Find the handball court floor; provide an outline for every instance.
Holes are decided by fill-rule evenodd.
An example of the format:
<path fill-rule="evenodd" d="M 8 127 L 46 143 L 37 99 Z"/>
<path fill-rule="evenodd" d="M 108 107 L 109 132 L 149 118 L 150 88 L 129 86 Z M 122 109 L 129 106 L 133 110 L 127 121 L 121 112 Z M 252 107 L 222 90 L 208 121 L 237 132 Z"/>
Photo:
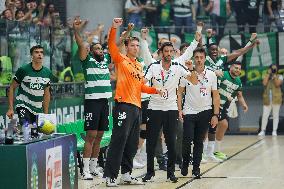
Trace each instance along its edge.
<path fill-rule="evenodd" d="M 157 170 L 153 182 L 147 183 L 144 185 L 121 185 L 117 188 L 128 189 L 138 189 L 142 188 L 153 189 L 168 189 L 181 188 L 185 189 L 189 188 L 196 189 L 241 189 L 267 189 L 271 188 L 284 189 L 284 135 L 275 137 L 268 136 L 261 138 L 257 136 L 247 135 L 243 136 L 230 135 L 232 136 L 225 136 L 222 148 L 224 153 L 226 153 L 229 157 L 227 160 L 221 163 L 211 163 L 201 164 L 201 168 L 202 178 L 197 180 L 191 177 L 191 166 L 189 169 L 189 175 L 186 177 L 182 176 L 178 167 L 176 167 L 176 175 L 179 179 L 177 183 L 166 182 L 166 172 L 164 171 Z M 96 189 L 107 188 L 105 185 L 105 179 L 96 178 L 92 181 L 84 181 L 79 178 L 79 189 Z M 131 175 L 141 178 L 146 174 L 146 168 L 141 169 L 135 169 Z"/>

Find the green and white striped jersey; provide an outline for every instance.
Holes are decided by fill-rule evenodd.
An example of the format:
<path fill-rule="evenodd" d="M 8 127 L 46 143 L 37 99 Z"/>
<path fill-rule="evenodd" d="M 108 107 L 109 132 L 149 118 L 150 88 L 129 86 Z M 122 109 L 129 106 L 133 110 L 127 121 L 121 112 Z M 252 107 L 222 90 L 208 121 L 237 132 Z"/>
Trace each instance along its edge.
<path fill-rule="evenodd" d="M 224 64 L 227 63 L 227 56 L 221 56 L 217 57 L 216 61 L 214 62 L 215 61 L 208 56 L 206 56 L 206 59 L 205 64 L 206 68 L 214 72 L 217 70 L 223 70 L 224 68 Z"/>
<path fill-rule="evenodd" d="M 226 6 L 227 2 L 229 2 L 229 0 L 210 0 L 213 2 L 213 6 L 212 13 L 218 15 L 216 16 L 225 17 L 226 19 L 227 15 Z"/>
<path fill-rule="evenodd" d="M 40 70 L 34 70 L 32 66 L 32 62 L 19 68 L 16 72 L 14 79 L 19 85 L 19 87 L 16 98 L 16 108 L 18 107 L 22 107 L 28 109 L 31 113 L 35 114 L 44 112 L 43 111 L 43 104 L 42 106 L 43 101 L 44 89 L 50 85 L 50 80 L 51 82 L 52 75 L 51 71 L 47 68 L 43 66 Z"/>
<path fill-rule="evenodd" d="M 220 96 L 220 108 L 223 109 L 224 104 L 227 102 L 229 97 L 234 98 L 237 96 L 238 91 L 241 91 L 242 89 L 242 85 L 240 77 L 233 78 L 230 74 L 229 71 L 225 71 L 223 77 L 219 78 L 218 79 L 219 86 L 218 89 Z"/>
<path fill-rule="evenodd" d="M 103 99 L 101 98 L 107 99 L 112 97 L 112 91 L 110 81 L 110 74 L 108 66 L 110 63 L 111 59 L 109 54 L 104 54 L 104 60 L 100 62 L 96 61 L 89 53 L 88 55 L 84 61 L 82 61 L 82 64 L 84 76 L 86 81 L 85 84 L 85 99 Z"/>

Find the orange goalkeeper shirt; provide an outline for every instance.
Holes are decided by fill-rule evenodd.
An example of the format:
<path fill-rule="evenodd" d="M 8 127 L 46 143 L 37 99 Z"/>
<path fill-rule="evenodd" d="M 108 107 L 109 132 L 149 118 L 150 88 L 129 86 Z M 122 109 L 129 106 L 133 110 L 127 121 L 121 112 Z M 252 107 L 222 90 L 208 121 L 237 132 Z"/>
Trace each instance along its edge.
<path fill-rule="evenodd" d="M 108 47 L 109 45 L 109 52 L 114 63 L 116 68 L 117 79 L 115 96 L 114 99 L 119 102 L 123 102 L 132 104 L 140 108 L 141 108 L 141 92 L 151 94 L 157 94 L 156 88 L 148 86 L 144 84 L 144 80 L 141 63 L 139 63 L 136 59 L 132 59 L 120 53 L 118 48 L 116 44 L 116 29 L 112 27 L 109 34 Z"/>

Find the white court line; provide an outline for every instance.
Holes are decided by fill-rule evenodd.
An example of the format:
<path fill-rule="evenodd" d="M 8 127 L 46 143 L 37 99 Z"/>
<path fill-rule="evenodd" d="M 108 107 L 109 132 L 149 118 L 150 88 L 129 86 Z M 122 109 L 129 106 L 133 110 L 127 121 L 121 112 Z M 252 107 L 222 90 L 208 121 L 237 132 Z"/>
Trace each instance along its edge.
<path fill-rule="evenodd" d="M 226 177 L 229 179 L 263 179 L 263 177 Z"/>

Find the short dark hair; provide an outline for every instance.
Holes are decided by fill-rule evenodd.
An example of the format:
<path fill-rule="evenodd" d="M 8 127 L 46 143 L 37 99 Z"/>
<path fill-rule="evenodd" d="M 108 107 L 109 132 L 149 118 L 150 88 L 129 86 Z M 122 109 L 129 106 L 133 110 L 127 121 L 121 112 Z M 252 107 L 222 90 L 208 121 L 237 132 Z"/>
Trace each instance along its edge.
<path fill-rule="evenodd" d="M 92 50 L 95 45 L 100 44 L 101 46 L 101 43 L 97 42 L 96 43 L 92 42 L 90 45 L 90 50 Z"/>
<path fill-rule="evenodd" d="M 173 44 L 171 43 L 173 42 L 164 42 L 161 46 L 159 50 L 158 51 L 158 52 L 162 52 L 163 50 L 166 46 L 170 46 L 174 48 Z"/>
<path fill-rule="evenodd" d="M 205 49 L 201 47 L 197 47 L 193 52 L 193 56 L 197 53 L 203 53 L 206 57 L 206 50 Z"/>
<path fill-rule="evenodd" d="M 33 46 L 30 50 L 30 55 L 32 55 L 33 51 L 37 49 L 45 49 L 40 45 L 37 45 Z"/>
<path fill-rule="evenodd" d="M 241 65 L 243 64 L 239 61 L 237 60 L 233 62 L 230 64 L 233 65 L 235 64 L 237 65 Z"/>
<path fill-rule="evenodd" d="M 124 45 L 127 46 L 128 46 L 129 42 L 133 41 L 137 41 L 140 42 L 139 38 L 137 37 L 127 37 L 124 41 Z"/>
<path fill-rule="evenodd" d="M 190 43 L 184 42 L 186 43 L 182 43 L 180 47 L 180 51 L 182 51 L 185 47 L 189 47 L 190 45 Z"/>

